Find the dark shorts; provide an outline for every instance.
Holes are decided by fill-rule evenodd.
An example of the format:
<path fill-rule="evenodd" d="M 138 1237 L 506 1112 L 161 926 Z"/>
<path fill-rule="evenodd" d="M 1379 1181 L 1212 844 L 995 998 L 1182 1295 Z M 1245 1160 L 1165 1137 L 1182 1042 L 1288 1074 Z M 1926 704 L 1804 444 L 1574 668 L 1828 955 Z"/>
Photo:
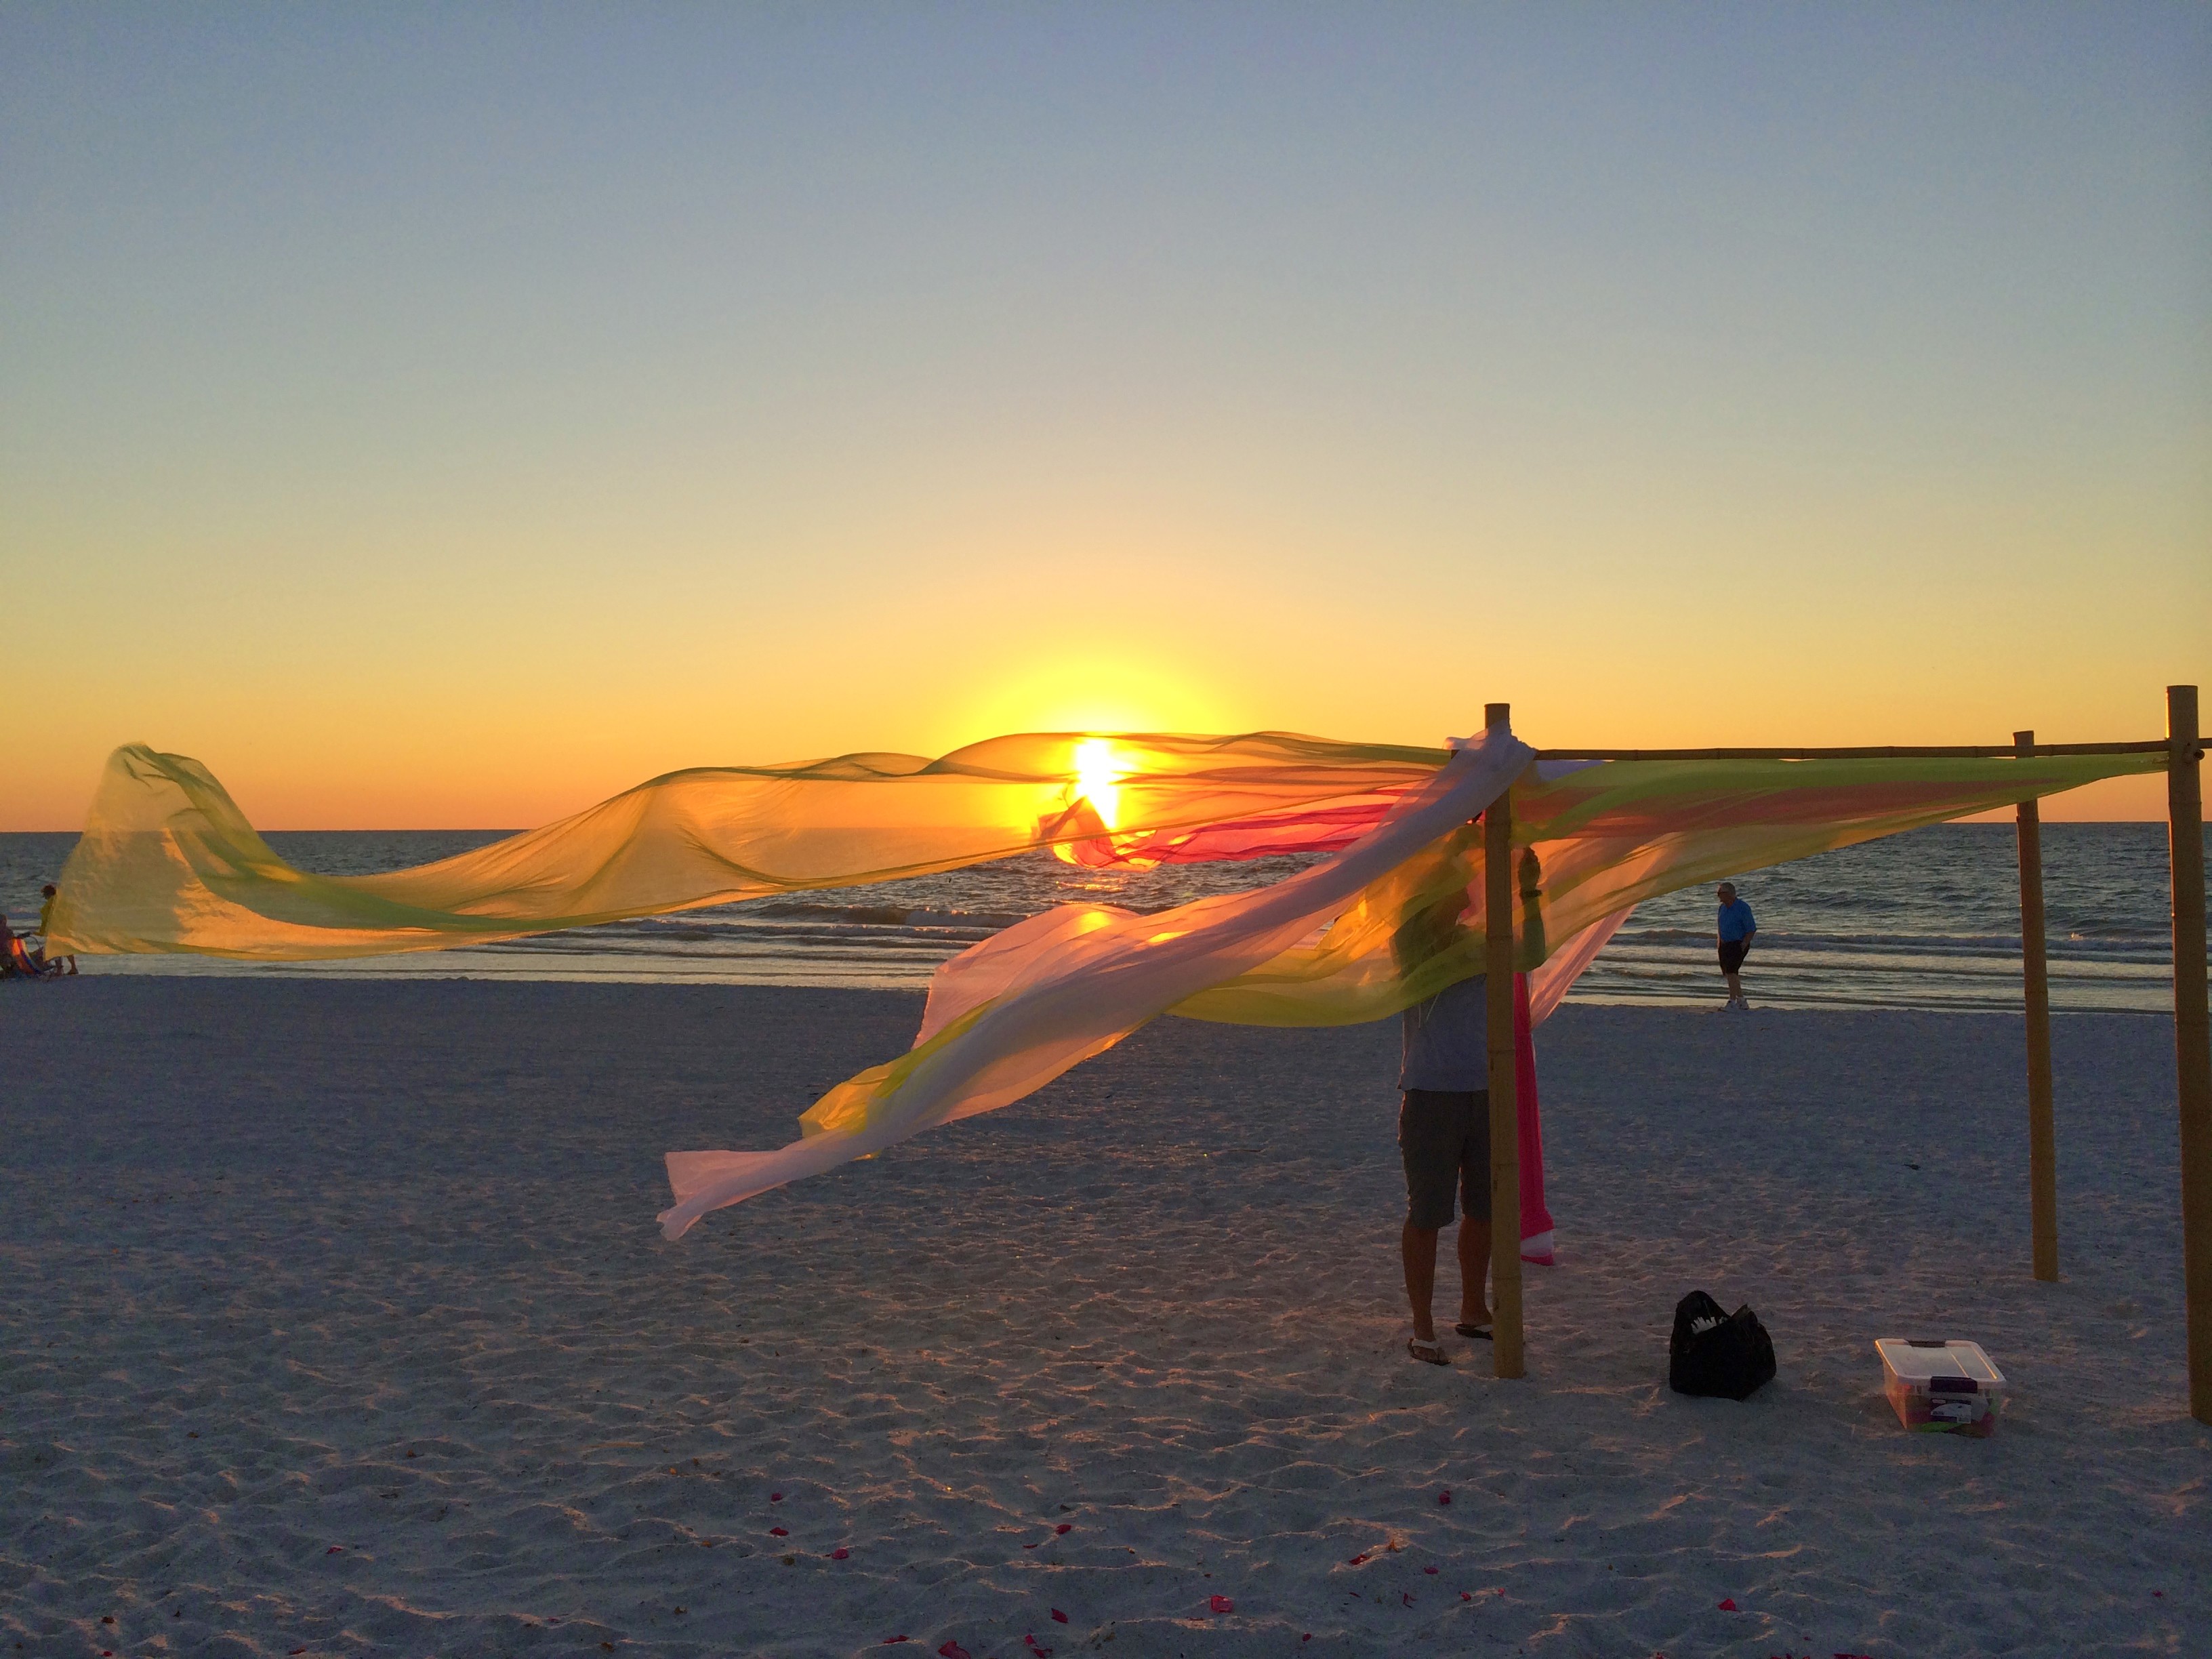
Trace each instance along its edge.
<path fill-rule="evenodd" d="M 1491 1216 L 1488 1091 L 1442 1091 L 1408 1090 L 1403 1091 L 1398 1137 L 1407 1179 L 1409 1224 L 1427 1231 L 1441 1230 L 1455 1220 L 1454 1188 L 1457 1187 L 1460 1204 L 1469 1218 L 1486 1221 Z"/>
<path fill-rule="evenodd" d="M 1719 941 L 1718 952 L 1721 970 L 1724 973 L 1734 973 L 1739 971 L 1745 959 L 1748 947 L 1748 940 Z"/>

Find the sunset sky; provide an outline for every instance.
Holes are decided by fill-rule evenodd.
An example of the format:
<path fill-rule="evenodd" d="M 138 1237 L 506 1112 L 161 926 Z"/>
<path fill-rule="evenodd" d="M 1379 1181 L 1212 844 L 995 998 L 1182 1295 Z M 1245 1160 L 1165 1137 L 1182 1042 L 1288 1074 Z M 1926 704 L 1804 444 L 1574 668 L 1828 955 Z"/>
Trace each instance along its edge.
<path fill-rule="evenodd" d="M 1504 697 L 1537 744 L 1997 742 L 2027 725 L 2052 741 L 2159 736 L 2167 682 L 2212 683 L 2212 17 L 2205 6 L 1003 6 L 122 7 L 69 3 L 0 9 L 0 590 L 15 684 L 0 731 L 0 829 L 76 828 L 107 750 L 127 739 L 198 757 L 266 827 L 524 826 L 676 767 L 879 749 L 933 752 L 1010 729 L 1268 727 L 1433 744 Z M 2153 778 L 2058 806 L 2082 817 L 2162 815 Z"/>

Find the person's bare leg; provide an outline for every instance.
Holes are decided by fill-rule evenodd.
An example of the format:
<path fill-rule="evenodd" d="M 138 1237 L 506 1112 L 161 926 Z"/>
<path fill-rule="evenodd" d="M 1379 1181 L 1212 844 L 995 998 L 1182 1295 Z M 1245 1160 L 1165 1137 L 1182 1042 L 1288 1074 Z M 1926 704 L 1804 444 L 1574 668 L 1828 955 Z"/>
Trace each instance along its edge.
<path fill-rule="evenodd" d="M 1407 1289 L 1416 1339 L 1432 1342 L 1436 1335 L 1432 1309 L 1438 1231 L 1417 1228 L 1409 1220 L 1405 1224 L 1401 1241 Z"/>
<path fill-rule="evenodd" d="M 1490 1221 L 1465 1218 L 1460 1223 L 1457 1251 L 1462 1281 L 1462 1307 L 1459 1323 L 1487 1327 L 1492 1318 L 1485 1299 L 1492 1249 L 1492 1232 Z"/>
<path fill-rule="evenodd" d="M 1731 1001 L 1741 1000 L 1742 996 L 1738 970 L 1723 970 L 1729 997 Z"/>

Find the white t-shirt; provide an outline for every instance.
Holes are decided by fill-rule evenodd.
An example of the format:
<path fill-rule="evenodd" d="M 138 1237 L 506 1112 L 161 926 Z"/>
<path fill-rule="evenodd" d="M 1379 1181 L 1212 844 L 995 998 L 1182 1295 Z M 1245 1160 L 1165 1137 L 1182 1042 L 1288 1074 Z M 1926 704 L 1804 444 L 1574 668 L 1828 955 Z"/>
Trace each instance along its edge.
<path fill-rule="evenodd" d="M 1478 975 L 1451 985 L 1431 999 L 1406 1008 L 1401 1016 L 1401 1067 L 1397 1086 L 1402 1091 L 1468 1091 L 1488 1089 L 1486 975 Z"/>

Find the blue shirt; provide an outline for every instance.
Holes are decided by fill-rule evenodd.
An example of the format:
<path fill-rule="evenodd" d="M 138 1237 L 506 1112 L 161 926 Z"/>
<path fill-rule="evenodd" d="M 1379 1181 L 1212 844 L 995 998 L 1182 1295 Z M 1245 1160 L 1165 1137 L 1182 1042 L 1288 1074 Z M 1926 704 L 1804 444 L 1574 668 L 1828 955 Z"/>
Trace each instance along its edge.
<path fill-rule="evenodd" d="M 1739 898 L 1730 902 L 1718 907 L 1718 939 L 1723 942 L 1735 942 L 1747 939 L 1757 930 L 1752 910 L 1747 902 Z"/>
<path fill-rule="evenodd" d="M 1486 976 L 1480 975 L 1451 985 L 1429 1000 L 1406 1008 L 1401 1016 L 1401 1066 L 1399 1089 L 1443 1091 L 1484 1091 L 1488 1086 Z"/>

